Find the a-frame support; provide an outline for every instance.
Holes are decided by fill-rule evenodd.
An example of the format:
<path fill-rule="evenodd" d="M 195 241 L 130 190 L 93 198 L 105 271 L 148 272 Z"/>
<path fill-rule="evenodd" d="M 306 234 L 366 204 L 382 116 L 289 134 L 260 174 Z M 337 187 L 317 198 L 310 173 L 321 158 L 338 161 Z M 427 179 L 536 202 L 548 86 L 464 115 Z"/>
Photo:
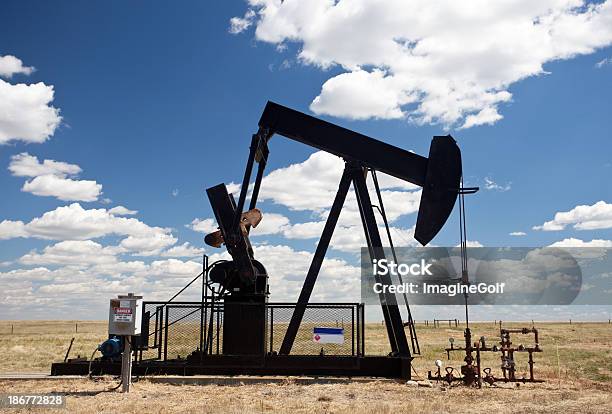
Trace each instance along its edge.
<path fill-rule="evenodd" d="M 280 349 L 279 353 L 286 355 L 290 353 L 298 331 L 327 250 L 350 186 L 352 181 L 356 193 L 370 257 L 372 259 L 385 259 L 380 235 L 366 184 L 366 169 L 357 163 L 347 162 L 340 182 L 338 191 L 329 214 L 320 240 L 318 244 L 294 311 Z M 391 348 L 394 355 L 406 357 L 410 357 L 410 352 L 402 322 L 401 315 L 394 296 L 386 293 L 380 293 L 380 300 Z M 376 276 L 378 282 L 385 284 L 391 284 L 390 276 Z"/>

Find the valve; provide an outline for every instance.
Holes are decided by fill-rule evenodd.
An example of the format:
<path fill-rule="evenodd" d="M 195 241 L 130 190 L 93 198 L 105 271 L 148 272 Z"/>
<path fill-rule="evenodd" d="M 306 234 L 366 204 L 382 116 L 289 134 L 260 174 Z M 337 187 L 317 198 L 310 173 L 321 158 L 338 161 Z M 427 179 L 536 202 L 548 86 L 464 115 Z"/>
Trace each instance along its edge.
<path fill-rule="evenodd" d="M 448 383 L 450 385 L 454 379 L 455 378 L 453 374 L 454 370 L 454 368 L 452 367 L 446 367 L 445 370 L 446 372 L 445 379 Z"/>
<path fill-rule="evenodd" d="M 483 371 L 485 375 L 483 379 L 484 381 L 490 385 L 492 385 L 495 383 L 495 379 L 491 372 L 492 371 L 491 368 L 487 367 L 488 368 L 484 368 Z"/>

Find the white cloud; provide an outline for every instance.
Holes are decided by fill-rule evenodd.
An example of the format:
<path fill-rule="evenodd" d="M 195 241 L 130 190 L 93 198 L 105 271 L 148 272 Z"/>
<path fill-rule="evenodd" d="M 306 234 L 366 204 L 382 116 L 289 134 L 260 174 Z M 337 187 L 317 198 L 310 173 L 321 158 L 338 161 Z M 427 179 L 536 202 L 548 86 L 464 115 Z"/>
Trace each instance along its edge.
<path fill-rule="evenodd" d="M 192 261 L 183 261 L 176 259 L 169 259 L 165 260 L 157 261 L 152 262 L 146 272 L 152 276 L 162 277 L 177 278 L 195 277 L 199 273 L 202 271 L 202 264 Z"/>
<path fill-rule="evenodd" d="M 399 87 L 397 79 L 380 70 L 369 72 L 362 70 L 358 70 L 333 77 L 324 83 L 320 95 L 315 98 L 310 106 L 311 110 L 318 114 L 327 114 L 352 119 L 366 119 L 370 118 L 391 119 L 403 118 L 405 114 L 400 107 L 404 105 L 416 101 L 416 97 L 404 91 Z"/>
<path fill-rule="evenodd" d="M 466 243 L 466 247 L 471 248 L 476 248 L 483 247 L 485 246 L 478 241 L 473 241 L 467 240 Z M 454 247 L 460 247 L 460 245 L 458 245 Z"/>
<path fill-rule="evenodd" d="M 79 241 L 73 240 L 67 240 L 45 247 L 42 253 L 32 251 L 20 258 L 20 263 L 28 265 L 66 265 L 85 266 L 97 264 L 103 264 L 116 263 L 118 250 L 113 247 L 104 247 L 99 243 L 89 240 L 83 240 Z"/>
<path fill-rule="evenodd" d="M 92 180 L 76 180 L 66 177 L 69 175 L 78 175 L 82 170 L 78 165 L 46 159 L 41 163 L 36 157 L 26 153 L 21 153 L 11 157 L 11 161 L 8 168 L 14 176 L 35 177 L 23 184 L 22 191 L 31 193 L 40 196 L 52 196 L 64 201 L 96 201 L 102 192 L 102 185 Z"/>
<path fill-rule="evenodd" d="M 255 17 L 255 12 L 251 10 L 247 10 L 244 17 L 232 17 L 230 20 L 230 25 L 229 32 L 233 34 L 237 34 L 242 32 L 249 28 L 252 24 Z"/>
<path fill-rule="evenodd" d="M 64 178 L 53 175 L 44 175 L 25 182 L 22 188 L 22 191 L 31 193 L 40 196 L 52 196 L 64 201 L 96 201 L 102 190 L 102 185 L 93 180 L 73 180 L 69 178 Z"/>
<path fill-rule="evenodd" d="M 122 216 L 123 215 L 134 215 L 138 213 L 138 211 L 136 210 L 130 210 L 123 206 L 119 205 L 108 210 L 109 213 L 116 216 L 118 215 Z"/>
<path fill-rule="evenodd" d="M 274 213 L 263 213 L 261 221 L 257 227 L 251 229 L 250 234 L 256 236 L 281 233 L 289 224 L 289 219 L 285 216 L 280 214 Z"/>
<path fill-rule="evenodd" d="M 293 224 L 283 229 L 283 234 L 286 238 L 293 239 L 303 239 L 318 238 L 321 236 L 325 223 L 324 221 L 318 221 L 314 222 L 306 222 Z"/>
<path fill-rule="evenodd" d="M 9 239 L 23 237 L 27 237 L 28 234 L 25 228 L 25 224 L 21 221 L 3 220 L 0 224 L 0 240 L 5 239 Z"/>
<path fill-rule="evenodd" d="M 577 230 L 592 230 L 612 228 L 612 204 L 600 201 L 592 205 L 578 205 L 569 211 L 563 212 L 557 212 L 554 216 L 553 220 L 547 221 L 541 225 L 532 227 L 534 230 L 553 231 L 563 230 L 566 226 L 571 225 Z"/>
<path fill-rule="evenodd" d="M 553 61 L 591 53 L 612 43 L 612 1 L 590 5 L 580 0 L 561 0 L 489 2 L 482 0 L 466 2 L 447 1 L 433 3 L 426 0 L 392 0 L 382 1 L 360 0 L 313 0 L 308 2 L 297 0 L 249 0 L 249 7 L 244 17 L 234 17 L 230 23 L 230 32 L 239 33 L 255 25 L 255 39 L 283 48 L 291 41 L 299 46 L 298 58 L 303 63 L 326 69 L 335 66 L 340 67 L 344 72 L 329 78 L 310 106 L 315 113 L 360 119 L 371 118 L 408 118 L 418 123 L 440 123 L 447 127 L 460 126 L 464 128 L 498 122 L 502 117 L 499 111 L 501 105 L 510 101 L 512 96 L 508 90 L 511 85 L 526 78 L 546 74 L 543 65 Z"/>
<path fill-rule="evenodd" d="M 241 185 L 233 182 L 229 182 L 231 183 L 226 184 L 226 187 L 228 194 L 233 194 L 237 195 L 240 193 Z"/>
<path fill-rule="evenodd" d="M 54 272 L 45 267 L 38 267 L 30 269 L 17 269 L 6 272 L 0 273 L 0 278 L 3 282 L 12 280 L 35 281 L 47 281 L 52 279 Z"/>
<path fill-rule="evenodd" d="M 318 150 L 308 157 L 305 161 L 274 170 L 264 176 L 258 201 L 271 201 L 290 210 L 311 212 L 314 219 L 310 221 L 293 223 L 283 214 L 262 212 L 263 218 L 258 227 L 251 230 L 252 236 L 278 235 L 288 239 L 312 239 L 320 237 L 331 204 L 336 194 L 344 166 L 344 162 L 341 158 Z M 389 223 L 393 223 L 404 216 L 418 211 L 421 193 L 415 185 L 379 172 L 378 179 Z M 355 193 L 351 190 L 348 194 L 332 241 L 331 248 L 339 251 L 356 253 L 365 243 Z M 203 233 L 210 233 L 218 230 L 214 219 L 194 219 L 187 227 Z M 406 245 L 414 244 L 413 230 L 394 226 L 392 231 L 406 237 L 400 242 Z M 379 204 L 375 194 L 371 176 L 368 176 L 370 195 L 375 205 Z M 232 190 L 239 191 L 239 186 L 231 182 L 228 187 L 236 186 Z"/>
<path fill-rule="evenodd" d="M 105 209 L 84 209 L 78 202 L 65 206 L 59 207 L 54 210 L 46 212 L 41 216 L 32 219 L 27 225 L 20 221 L 4 220 L 0 225 L 0 238 L 30 237 L 54 240 L 84 240 L 93 239 L 109 235 L 124 235 L 139 238 L 153 237 L 157 234 L 170 234 L 170 229 L 158 227 L 152 227 L 134 218 L 117 217 L 111 214 Z"/>
<path fill-rule="evenodd" d="M 295 301 L 298 296 L 312 259 L 313 254 L 307 251 L 295 250 L 289 246 L 279 245 L 271 245 L 269 246 L 255 246 L 255 257 L 264 264 L 270 278 L 271 297 L 273 301 Z M 340 259 L 325 258 L 313 292 L 312 301 L 344 301 L 359 300 L 359 292 L 360 269 Z"/>
<path fill-rule="evenodd" d="M 143 256 L 154 256 L 159 254 L 164 249 L 175 244 L 178 240 L 173 235 L 162 232 L 152 232 L 154 233 L 144 235 L 134 236 L 131 235 L 121 241 L 120 246 L 128 251 L 135 252 L 134 255 Z"/>
<path fill-rule="evenodd" d="M 572 238 L 567 238 L 565 239 L 551 244 L 551 247 L 589 247 L 604 248 L 608 248 L 612 247 L 612 240 L 594 239 L 590 241 L 584 241 L 580 239 Z"/>
<path fill-rule="evenodd" d="M 521 231 L 516 231 L 514 232 L 510 232 L 508 235 L 517 237 L 526 236 L 526 233 Z"/>
<path fill-rule="evenodd" d="M 166 257 L 198 257 L 203 255 L 204 249 L 191 246 L 187 241 L 181 245 L 175 246 L 163 252 L 162 252 L 161 256 Z"/>
<path fill-rule="evenodd" d="M 147 300 L 166 300 L 202 271 L 202 262 L 174 259 L 156 260 L 148 264 L 138 261 L 124 262 L 116 260 L 111 247 L 104 247 L 94 242 L 85 241 L 75 242 L 59 242 L 44 249 L 42 253 L 31 252 L 22 259 L 30 264 L 43 263 L 58 266 L 55 270 L 39 265 L 30 269 L 16 269 L 0 273 L 0 283 L 3 288 L 0 294 L 0 311 L 4 315 L 16 314 L 45 316 L 52 315 L 63 315 L 68 317 L 76 312 L 92 318 L 103 314 L 108 298 L 117 294 L 131 291 L 143 294 Z M 255 256 L 264 263 L 270 275 L 273 301 L 296 300 L 312 258 L 312 253 L 293 249 L 288 246 L 255 246 Z M 357 301 L 359 297 L 359 268 L 350 265 L 344 260 L 329 258 L 324 261 L 313 295 L 313 301 Z M 180 299 L 197 300 L 199 296 L 199 286 L 186 291 Z M 85 303 L 74 294 L 90 294 L 90 300 Z M 228 257 L 226 252 L 210 256 L 212 260 Z"/>
<path fill-rule="evenodd" d="M 319 150 L 308 157 L 304 162 L 290 165 L 286 167 L 277 169 L 266 175 L 263 179 L 259 197 L 260 200 L 269 200 L 287 207 L 291 210 L 300 211 L 308 210 L 321 211 L 329 207 L 335 196 L 344 167 L 344 163 L 341 158 Z"/>
<path fill-rule="evenodd" d="M 603 66 L 612 65 L 612 57 L 607 57 L 609 58 L 605 58 L 599 61 L 595 64 L 595 67 L 599 69 L 605 67 Z"/>
<path fill-rule="evenodd" d="M 48 139 L 55 131 L 62 119 L 57 108 L 50 105 L 54 98 L 54 87 L 41 82 L 34 84 L 10 84 L 0 79 L 0 144 L 5 144 L 14 140 L 18 140 L 28 143 L 41 143 Z"/>
<path fill-rule="evenodd" d="M 344 167 L 344 162 L 341 158 L 322 151 L 317 151 L 308 157 L 305 161 L 272 171 L 263 179 L 259 197 L 262 201 L 269 200 L 295 211 L 310 211 L 319 214 L 322 218 L 326 218 L 328 210 L 335 197 Z M 420 201 L 420 191 L 405 191 L 419 188 L 412 184 L 387 175 L 379 173 L 378 177 L 382 195 L 389 221 L 392 222 L 404 215 L 416 212 Z M 360 220 L 354 191 L 349 191 L 343 212 L 344 217 L 353 220 Z M 371 192 L 370 196 L 375 204 L 377 204 L 375 192 Z M 373 189 L 370 176 L 369 188 Z"/>
<path fill-rule="evenodd" d="M 3 56 L 0 56 L 0 77 L 9 78 L 16 74 L 30 75 L 36 69 L 33 67 L 24 66 L 22 61 L 16 57 L 11 55 L 7 55 Z"/>
<path fill-rule="evenodd" d="M 484 178 L 485 185 L 485 189 L 488 190 L 493 190 L 502 192 L 509 191 L 511 188 L 511 183 L 508 183 L 504 185 L 501 185 L 495 182 L 492 178 L 488 177 Z"/>
<path fill-rule="evenodd" d="M 491 125 L 504 117 L 498 113 L 497 108 L 491 107 L 486 107 L 475 114 L 471 114 L 466 117 L 463 125 L 458 129 L 466 129 L 474 126 L 483 125 Z M 510 99 L 510 95 L 508 94 L 504 96 L 506 96 L 508 101 Z"/>
<path fill-rule="evenodd" d="M 13 176 L 26 177 L 35 177 L 45 175 L 55 175 L 59 176 L 76 175 L 82 172 L 82 170 L 78 165 L 46 159 L 41 162 L 39 162 L 38 158 L 27 153 L 20 153 L 11 157 L 11 160 L 8 168 L 11 172 Z"/>
<path fill-rule="evenodd" d="M 276 213 L 267 213 L 263 209 L 263 219 L 259 226 L 251 231 L 251 235 L 262 235 L 275 234 L 288 239 L 309 239 L 319 238 L 329 213 L 329 208 L 335 197 L 344 166 L 344 162 L 341 158 L 318 150 L 310 156 L 305 161 L 274 170 L 263 178 L 259 197 L 260 201 L 268 200 L 292 210 L 311 212 L 314 217 L 311 221 L 292 223 L 286 216 Z M 413 191 L 417 186 L 379 172 L 377 175 L 387 216 L 390 223 L 394 223 L 403 216 L 417 212 L 419 206 L 421 190 Z M 365 243 L 355 192 L 351 190 L 348 194 L 335 231 L 330 248 L 340 251 L 356 253 Z M 413 230 L 394 226 L 391 231 L 404 237 L 400 243 L 406 245 L 413 245 Z M 379 205 L 374 189 L 372 177 L 368 176 L 371 200 L 374 204 Z M 213 230 L 214 223 L 210 218 L 205 230 Z M 191 226 L 200 225 L 200 221 L 195 220 Z M 381 227 L 381 235 L 386 232 Z"/>
<path fill-rule="evenodd" d="M 195 218 L 190 224 L 185 226 L 195 231 L 207 234 L 214 232 L 218 230 L 218 226 L 215 220 L 211 218 L 203 219 Z"/>
<path fill-rule="evenodd" d="M 117 262 L 97 264 L 91 267 L 90 270 L 94 275 L 106 275 L 111 276 L 114 278 L 120 278 L 137 272 L 144 273 L 149 267 L 142 261 L 115 261 Z"/>

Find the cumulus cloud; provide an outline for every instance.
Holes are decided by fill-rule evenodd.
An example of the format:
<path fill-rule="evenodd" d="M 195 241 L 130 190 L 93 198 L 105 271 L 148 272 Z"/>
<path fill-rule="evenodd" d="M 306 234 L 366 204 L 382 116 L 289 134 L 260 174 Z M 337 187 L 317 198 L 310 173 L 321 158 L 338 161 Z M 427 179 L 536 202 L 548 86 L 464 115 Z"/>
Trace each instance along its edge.
<path fill-rule="evenodd" d="M 41 162 L 39 162 L 38 158 L 27 153 L 20 153 L 11 157 L 11 160 L 8 168 L 11 172 L 13 176 L 26 177 L 35 177 L 45 175 L 55 175 L 59 176 L 76 175 L 82 172 L 82 170 L 78 165 L 46 159 Z"/>
<path fill-rule="evenodd" d="M 508 191 L 511 189 L 511 183 L 507 183 L 503 185 L 496 183 L 493 179 L 489 177 L 484 177 L 485 186 L 484 186 L 486 190 L 491 190 L 503 192 Z"/>
<path fill-rule="evenodd" d="M 24 66 L 22 61 L 18 58 L 9 54 L 4 56 L 0 56 L 0 77 L 7 78 L 11 78 L 14 74 L 19 74 L 29 75 L 36 69 L 33 67 Z"/>
<path fill-rule="evenodd" d="M 551 243 L 551 247 L 585 247 L 608 248 L 612 248 L 612 240 L 594 239 L 590 241 L 585 241 L 580 239 L 574 238 L 567 238 L 552 244 Z"/>
<path fill-rule="evenodd" d="M 229 32 L 233 34 L 237 34 L 242 32 L 247 29 L 251 26 L 256 15 L 253 10 L 248 10 L 243 17 L 232 17 L 230 20 L 230 25 Z"/>
<path fill-rule="evenodd" d="M 477 248 L 484 247 L 484 245 L 478 241 L 476 239 L 475 241 L 467 240 L 466 243 L 466 247 L 471 248 Z M 460 247 L 460 245 L 458 245 L 454 247 Z"/>
<path fill-rule="evenodd" d="M 599 69 L 603 68 L 603 67 L 608 65 L 612 65 L 612 58 L 610 57 L 606 58 L 605 58 L 599 61 L 595 64 L 595 67 Z"/>
<path fill-rule="evenodd" d="M 107 209 L 85 209 L 78 203 L 74 203 L 67 206 L 62 206 L 51 211 L 45 212 L 41 217 L 36 217 L 29 222 L 5 220 L 0 223 L 0 238 L 32 237 L 41 239 L 58 240 L 88 240 L 110 235 L 119 235 L 132 236 L 134 240 L 142 240 L 148 237 L 156 238 L 158 234 L 170 234 L 170 229 L 158 227 L 152 227 L 134 218 L 119 217 L 112 215 Z"/>
<path fill-rule="evenodd" d="M 256 228 L 252 228 L 250 232 L 251 235 L 262 235 L 275 234 L 279 233 L 290 224 L 289 218 L 281 214 L 273 213 L 264 213 L 262 219 L 262 220 Z"/>
<path fill-rule="evenodd" d="M 23 257 L 31 263 L 44 262 L 58 268 L 52 269 L 46 266 L 38 266 L 30 269 L 22 268 L 0 273 L 0 283 L 3 288 L 0 292 L 0 312 L 5 315 L 36 317 L 71 317 L 75 314 L 90 318 L 99 317 L 108 305 L 108 298 L 127 292 L 136 292 L 144 295 L 149 300 L 166 300 L 183 286 L 187 280 L 192 278 L 201 272 L 201 263 L 174 259 L 157 260 L 147 265 L 141 261 L 122 261 L 114 260 L 112 255 L 103 254 L 109 248 L 83 242 L 70 246 L 64 242 L 60 242 L 38 254 L 34 252 Z M 181 296 L 187 300 L 197 299 L 200 293 L 192 289 Z M 102 259 L 95 259 L 96 254 L 102 252 Z M 82 295 L 88 295 L 88 301 L 82 301 Z"/>
<path fill-rule="evenodd" d="M 14 140 L 18 140 L 28 143 L 41 143 L 48 139 L 55 131 L 62 119 L 57 108 L 51 106 L 54 96 L 54 87 L 41 82 L 34 84 L 13 84 L 0 80 L 0 144 L 5 144 Z"/>
<path fill-rule="evenodd" d="M 313 253 L 307 251 L 297 250 L 287 245 L 267 245 L 263 246 L 255 246 L 255 257 L 265 265 L 270 278 L 271 296 L 273 301 L 295 301 L 298 296 L 312 259 Z M 342 259 L 325 258 L 313 292 L 313 301 L 342 301 L 359 300 L 359 292 L 360 268 L 351 265 Z"/>
<path fill-rule="evenodd" d="M 40 252 L 31 252 L 23 257 L 21 261 L 35 267 L 0 272 L 0 283 L 3 288 L 0 294 L 0 311 L 5 315 L 19 314 L 24 315 L 64 315 L 76 312 L 89 317 L 99 317 L 106 307 L 108 298 L 120 293 L 131 291 L 144 295 L 147 300 L 166 300 L 202 271 L 202 263 L 197 261 L 173 259 L 155 260 L 148 264 L 138 261 L 127 262 L 118 260 L 112 249 L 90 241 L 56 243 Z M 269 274 L 271 286 L 271 300 L 276 301 L 296 300 L 312 258 L 312 252 L 295 250 L 287 245 L 255 246 L 255 256 L 265 264 Z M 359 269 L 340 259 L 329 258 L 324 261 L 313 295 L 313 301 L 357 301 L 359 297 Z M 195 286 L 181 295 L 182 300 L 198 300 L 200 291 Z M 89 294 L 91 299 L 84 304 L 75 294 Z M 211 261 L 227 257 L 227 253 L 211 255 Z"/>
<path fill-rule="evenodd" d="M 329 79 L 323 84 L 321 92 L 312 102 L 310 109 L 317 114 L 327 114 L 352 119 L 366 119 L 370 118 L 387 119 L 403 118 L 406 114 L 401 110 L 402 106 L 416 101 L 418 97 L 404 91 L 399 87 L 397 79 L 387 75 L 383 70 L 376 70 L 369 72 L 362 70 L 342 74 Z"/>
<path fill-rule="evenodd" d="M 152 276 L 175 278 L 181 278 L 194 277 L 202 271 L 202 264 L 192 261 L 183 261 L 176 259 L 166 259 L 168 260 L 155 261 L 151 263 L 146 272 Z"/>
<path fill-rule="evenodd" d="M 298 59 L 303 63 L 325 69 L 338 66 L 343 72 L 328 79 L 311 105 L 312 112 L 355 119 L 380 118 L 386 119 L 407 118 L 419 124 L 426 123 L 465 128 L 494 123 L 502 119 L 501 106 L 513 99 L 509 89 L 514 83 L 529 77 L 547 74 L 544 68 L 545 63 L 591 53 L 612 43 L 612 2 L 590 3 L 580 0 L 562 0 L 491 2 L 476 0 L 466 2 L 447 1 L 434 3 L 424 0 L 343 0 L 339 1 L 315 0 L 306 2 L 297 0 L 248 0 L 249 6 L 244 17 L 235 17 L 230 20 L 230 33 L 240 33 L 255 25 L 255 39 L 273 44 L 282 50 L 291 42 L 299 46 Z"/>
<path fill-rule="evenodd" d="M 305 161 L 272 171 L 263 178 L 259 200 L 269 200 L 295 211 L 312 211 L 325 218 L 336 194 L 341 176 L 344 168 L 344 161 L 337 156 L 321 151 L 317 151 L 308 157 Z M 421 191 L 408 191 L 418 188 L 412 184 L 378 172 L 379 182 L 388 217 L 391 223 L 405 214 L 411 214 L 418 211 Z M 347 218 L 360 220 L 354 191 L 350 191 L 347 197 L 343 214 Z M 375 192 L 371 192 L 370 196 L 372 200 L 376 200 Z M 370 176 L 369 188 L 373 189 Z"/>
<path fill-rule="evenodd" d="M 89 180 L 74 180 L 69 178 L 65 178 L 52 175 L 46 175 L 37 177 L 23 184 L 22 191 L 31 193 L 40 196 L 52 196 L 64 201 L 96 201 L 101 192 L 102 186 L 95 181 Z"/>
<path fill-rule="evenodd" d="M 570 225 L 577 230 L 594 230 L 612 228 L 612 205 L 602 200 L 592 205 L 579 205 L 568 211 L 562 212 L 557 212 L 554 216 L 553 220 L 547 221 L 541 225 L 532 227 L 534 230 L 553 231 L 563 230 Z"/>
<path fill-rule="evenodd" d="M 39 162 L 38 158 L 27 153 L 21 153 L 11 157 L 11 161 L 8 168 L 14 176 L 34 177 L 32 179 L 25 182 L 21 190 L 40 196 L 52 196 L 64 201 L 96 201 L 102 192 L 102 185 L 92 180 L 76 180 L 68 177 L 68 175 L 78 175 L 82 170 L 78 165 L 46 159 L 42 162 Z"/>
<path fill-rule="evenodd" d="M 270 201 L 293 211 L 310 212 L 314 218 L 310 221 L 300 222 L 292 222 L 285 215 L 277 213 L 267 213 L 264 208 L 262 222 L 250 231 L 252 236 L 277 235 L 289 239 L 312 239 L 319 238 L 328 215 L 330 206 L 336 194 L 344 166 L 344 162 L 341 158 L 322 151 L 317 151 L 308 157 L 305 161 L 273 170 L 264 176 L 259 196 L 259 201 Z M 419 187 L 386 174 L 378 173 L 377 175 L 389 223 L 396 223 L 400 218 L 418 211 L 421 193 Z M 351 190 L 348 194 L 335 231 L 330 248 L 340 251 L 358 253 L 361 246 L 366 245 L 355 193 Z M 217 230 L 217 225 L 213 219 L 194 219 L 187 227 L 202 233 L 210 233 Z M 392 237 L 400 236 L 402 245 L 410 245 L 414 243 L 413 230 L 397 226 L 392 226 Z M 378 204 L 371 176 L 369 178 L 370 198 Z M 381 227 L 381 235 L 386 232 Z"/>
<path fill-rule="evenodd" d="M 526 233 L 521 231 L 517 231 L 513 232 L 510 232 L 509 235 L 512 236 L 519 237 L 526 236 Z"/>
<path fill-rule="evenodd" d="M 33 250 L 20 258 L 20 263 L 28 265 L 68 265 L 85 266 L 97 264 L 104 264 L 115 263 L 118 261 L 116 256 L 119 251 L 115 248 L 110 246 L 104 247 L 99 243 L 89 240 L 83 240 L 81 241 L 73 240 L 64 241 L 45 247 L 41 254 Z"/>
<path fill-rule="evenodd" d="M 23 237 L 27 237 L 28 234 L 25 228 L 25 224 L 21 221 L 3 220 L 0 224 L 0 240 L 5 239 L 9 239 Z"/>
<path fill-rule="evenodd" d="M 130 210 L 125 207 L 120 205 L 112 208 L 108 210 L 110 214 L 117 216 L 118 215 L 122 216 L 123 215 L 134 215 L 138 213 L 138 211 L 136 210 Z"/>
<path fill-rule="evenodd" d="M 187 242 L 173 247 L 161 253 L 161 256 L 166 257 L 198 257 L 203 255 L 204 249 L 192 246 Z"/>
<path fill-rule="evenodd" d="M 160 254 L 163 249 L 173 245 L 177 242 L 177 238 L 171 234 L 167 233 L 163 231 L 154 231 L 149 234 L 137 235 L 131 235 L 121 241 L 120 246 L 128 251 L 134 252 L 134 255 L 143 256 L 154 256 Z"/>
<path fill-rule="evenodd" d="M 201 233 L 208 234 L 214 232 L 218 230 L 218 226 L 215 220 L 210 218 L 203 219 L 195 218 L 190 224 L 185 226 L 195 231 Z"/>

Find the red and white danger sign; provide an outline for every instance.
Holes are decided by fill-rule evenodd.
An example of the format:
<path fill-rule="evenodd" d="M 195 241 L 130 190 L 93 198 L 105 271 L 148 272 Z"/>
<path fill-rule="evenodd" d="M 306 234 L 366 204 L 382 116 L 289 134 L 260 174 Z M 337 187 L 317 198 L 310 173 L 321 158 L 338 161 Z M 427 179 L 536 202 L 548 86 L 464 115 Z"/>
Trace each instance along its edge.
<path fill-rule="evenodd" d="M 118 308 L 114 308 L 114 321 L 117 322 L 131 322 L 132 320 L 132 309 L 128 307 L 116 307 Z"/>

